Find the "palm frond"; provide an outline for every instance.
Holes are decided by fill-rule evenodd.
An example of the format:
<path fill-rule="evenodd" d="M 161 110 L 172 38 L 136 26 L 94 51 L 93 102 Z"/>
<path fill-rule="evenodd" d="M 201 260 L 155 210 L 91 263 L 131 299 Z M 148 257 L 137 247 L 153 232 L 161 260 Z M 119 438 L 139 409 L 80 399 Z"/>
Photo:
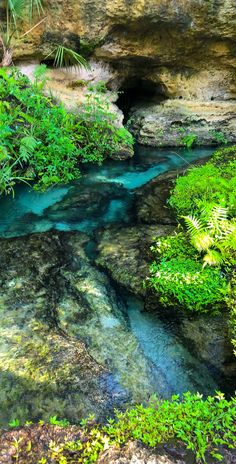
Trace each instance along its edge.
<path fill-rule="evenodd" d="M 21 18 L 23 14 L 26 4 L 25 0 L 7 0 L 7 7 L 9 12 L 10 18 L 14 24 L 15 28 L 17 27 L 17 19 Z"/>
<path fill-rule="evenodd" d="M 86 60 L 79 54 L 73 50 L 67 48 L 62 45 L 59 45 L 54 51 L 55 55 L 54 64 L 55 67 L 59 68 L 63 67 L 78 66 L 86 69 L 90 68 Z"/>
<path fill-rule="evenodd" d="M 37 13 L 40 18 L 41 15 L 44 11 L 43 5 L 41 0 L 30 0 L 28 1 L 28 5 L 29 17 L 31 23 L 35 12 Z"/>

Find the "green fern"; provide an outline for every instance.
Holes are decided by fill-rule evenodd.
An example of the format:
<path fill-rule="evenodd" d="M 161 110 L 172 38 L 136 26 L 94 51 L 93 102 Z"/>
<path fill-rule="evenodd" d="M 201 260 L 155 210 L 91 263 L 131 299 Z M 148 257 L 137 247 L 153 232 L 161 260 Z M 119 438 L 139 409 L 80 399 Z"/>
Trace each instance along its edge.
<path fill-rule="evenodd" d="M 205 265 L 214 266 L 218 266 L 222 264 L 224 260 L 224 258 L 222 254 L 218 251 L 211 249 L 209 249 L 203 258 L 203 267 L 207 266 Z"/>
<path fill-rule="evenodd" d="M 201 253 L 205 253 L 203 257 L 203 265 L 217 266 L 222 265 L 224 261 L 230 261 L 230 257 L 229 255 L 233 255 L 236 250 L 236 224 L 235 220 L 229 220 L 227 216 L 228 214 L 228 209 L 217 204 L 213 204 L 210 209 L 203 208 L 199 218 L 190 215 L 188 216 L 183 216 L 192 245 Z M 231 261 L 235 258 L 231 257 Z"/>
<path fill-rule="evenodd" d="M 34 137 L 29 135 L 22 138 L 21 141 L 19 152 L 21 160 L 25 162 L 29 160 L 30 156 L 31 155 L 32 155 L 37 145 L 37 141 Z"/>

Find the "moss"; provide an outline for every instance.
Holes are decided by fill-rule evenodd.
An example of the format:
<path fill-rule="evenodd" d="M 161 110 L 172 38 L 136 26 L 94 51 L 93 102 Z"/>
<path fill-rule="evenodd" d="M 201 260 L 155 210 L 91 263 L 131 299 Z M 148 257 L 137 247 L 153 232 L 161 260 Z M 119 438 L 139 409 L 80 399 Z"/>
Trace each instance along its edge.
<path fill-rule="evenodd" d="M 83 38 L 85 39 L 80 39 L 80 53 L 86 58 L 88 58 L 93 55 L 94 51 L 100 46 L 103 45 L 104 41 L 105 40 L 100 38 L 91 40 L 92 39 L 87 39 Z"/>

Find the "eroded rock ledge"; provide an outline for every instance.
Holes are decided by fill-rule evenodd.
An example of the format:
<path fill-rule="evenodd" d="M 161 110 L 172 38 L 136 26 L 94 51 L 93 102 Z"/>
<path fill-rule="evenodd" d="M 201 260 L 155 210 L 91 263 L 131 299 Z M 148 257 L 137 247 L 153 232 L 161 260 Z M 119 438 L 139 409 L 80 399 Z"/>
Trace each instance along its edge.
<path fill-rule="evenodd" d="M 140 142 L 155 145 L 181 145 L 173 134 L 162 137 L 158 131 L 175 129 L 176 117 L 188 132 L 196 132 L 200 144 L 211 144 L 214 138 L 205 130 L 222 131 L 230 141 L 235 141 L 235 118 L 231 116 L 235 111 L 236 85 L 235 77 L 236 63 L 236 21 L 234 0 L 203 1 L 163 0 L 136 0 L 129 2 L 122 0 L 78 0 L 59 1 L 49 0 L 45 12 L 47 18 L 22 45 L 16 46 L 15 59 L 28 61 L 35 60 L 42 61 L 53 48 L 55 43 L 63 43 L 93 59 L 94 73 L 83 73 L 73 81 L 89 78 L 92 83 L 97 78 L 106 82 L 111 90 L 121 90 L 127 93 L 129 100 L 130 94 L 144 95 L 146 102 L 142 112 L 142 123 L 140 123 L 140 111 L 135 117 L 138 121 Z M 158 109 L 158 102 L 165 100 L 165 104 Z"/>

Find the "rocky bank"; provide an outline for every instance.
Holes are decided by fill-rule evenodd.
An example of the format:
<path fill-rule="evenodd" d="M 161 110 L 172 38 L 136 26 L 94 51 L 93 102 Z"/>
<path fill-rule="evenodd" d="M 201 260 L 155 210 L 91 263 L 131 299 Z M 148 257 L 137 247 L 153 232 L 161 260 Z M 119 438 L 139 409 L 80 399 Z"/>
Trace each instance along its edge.
<path fill-rule="evenodd" d="M 67 80 L 66 76 L 59 78 L 55 75 L 55 83 L 51 86 L 59 89 L 58 80 L 62 79 L 67 87 L 65 93 L 69 95 L 72 87 L 75 100 L 82 89 L 76 89 L 76 83 L 83 81 L 87 82 L 104 81 L 111 90 L 119 90 L 124 92 L 124 97 L 120 104 L 121 110 L 128 112 L 133 109 L 131 126 L 137 132 L 140 143 L 158 146 L 182 145 L 184 137 L 194 133 L 198 144 L 217 144 L 222 134 L 228 142 L 235 141 L 235 104 L 236 88 L 235 80 L 236 58 L 236 8 L 234 0 L 188 0 L 145 0 L 101 0 L 73 0 L 61 1 L 49 0 L 45 6 L 45 21 L 20 43 L 16 44 L 15 60 L 29 62 L 42 62 L 55 45 L 61 43 L 76 50 L 93 60 L 90 72 L 82 71 Z"/>

